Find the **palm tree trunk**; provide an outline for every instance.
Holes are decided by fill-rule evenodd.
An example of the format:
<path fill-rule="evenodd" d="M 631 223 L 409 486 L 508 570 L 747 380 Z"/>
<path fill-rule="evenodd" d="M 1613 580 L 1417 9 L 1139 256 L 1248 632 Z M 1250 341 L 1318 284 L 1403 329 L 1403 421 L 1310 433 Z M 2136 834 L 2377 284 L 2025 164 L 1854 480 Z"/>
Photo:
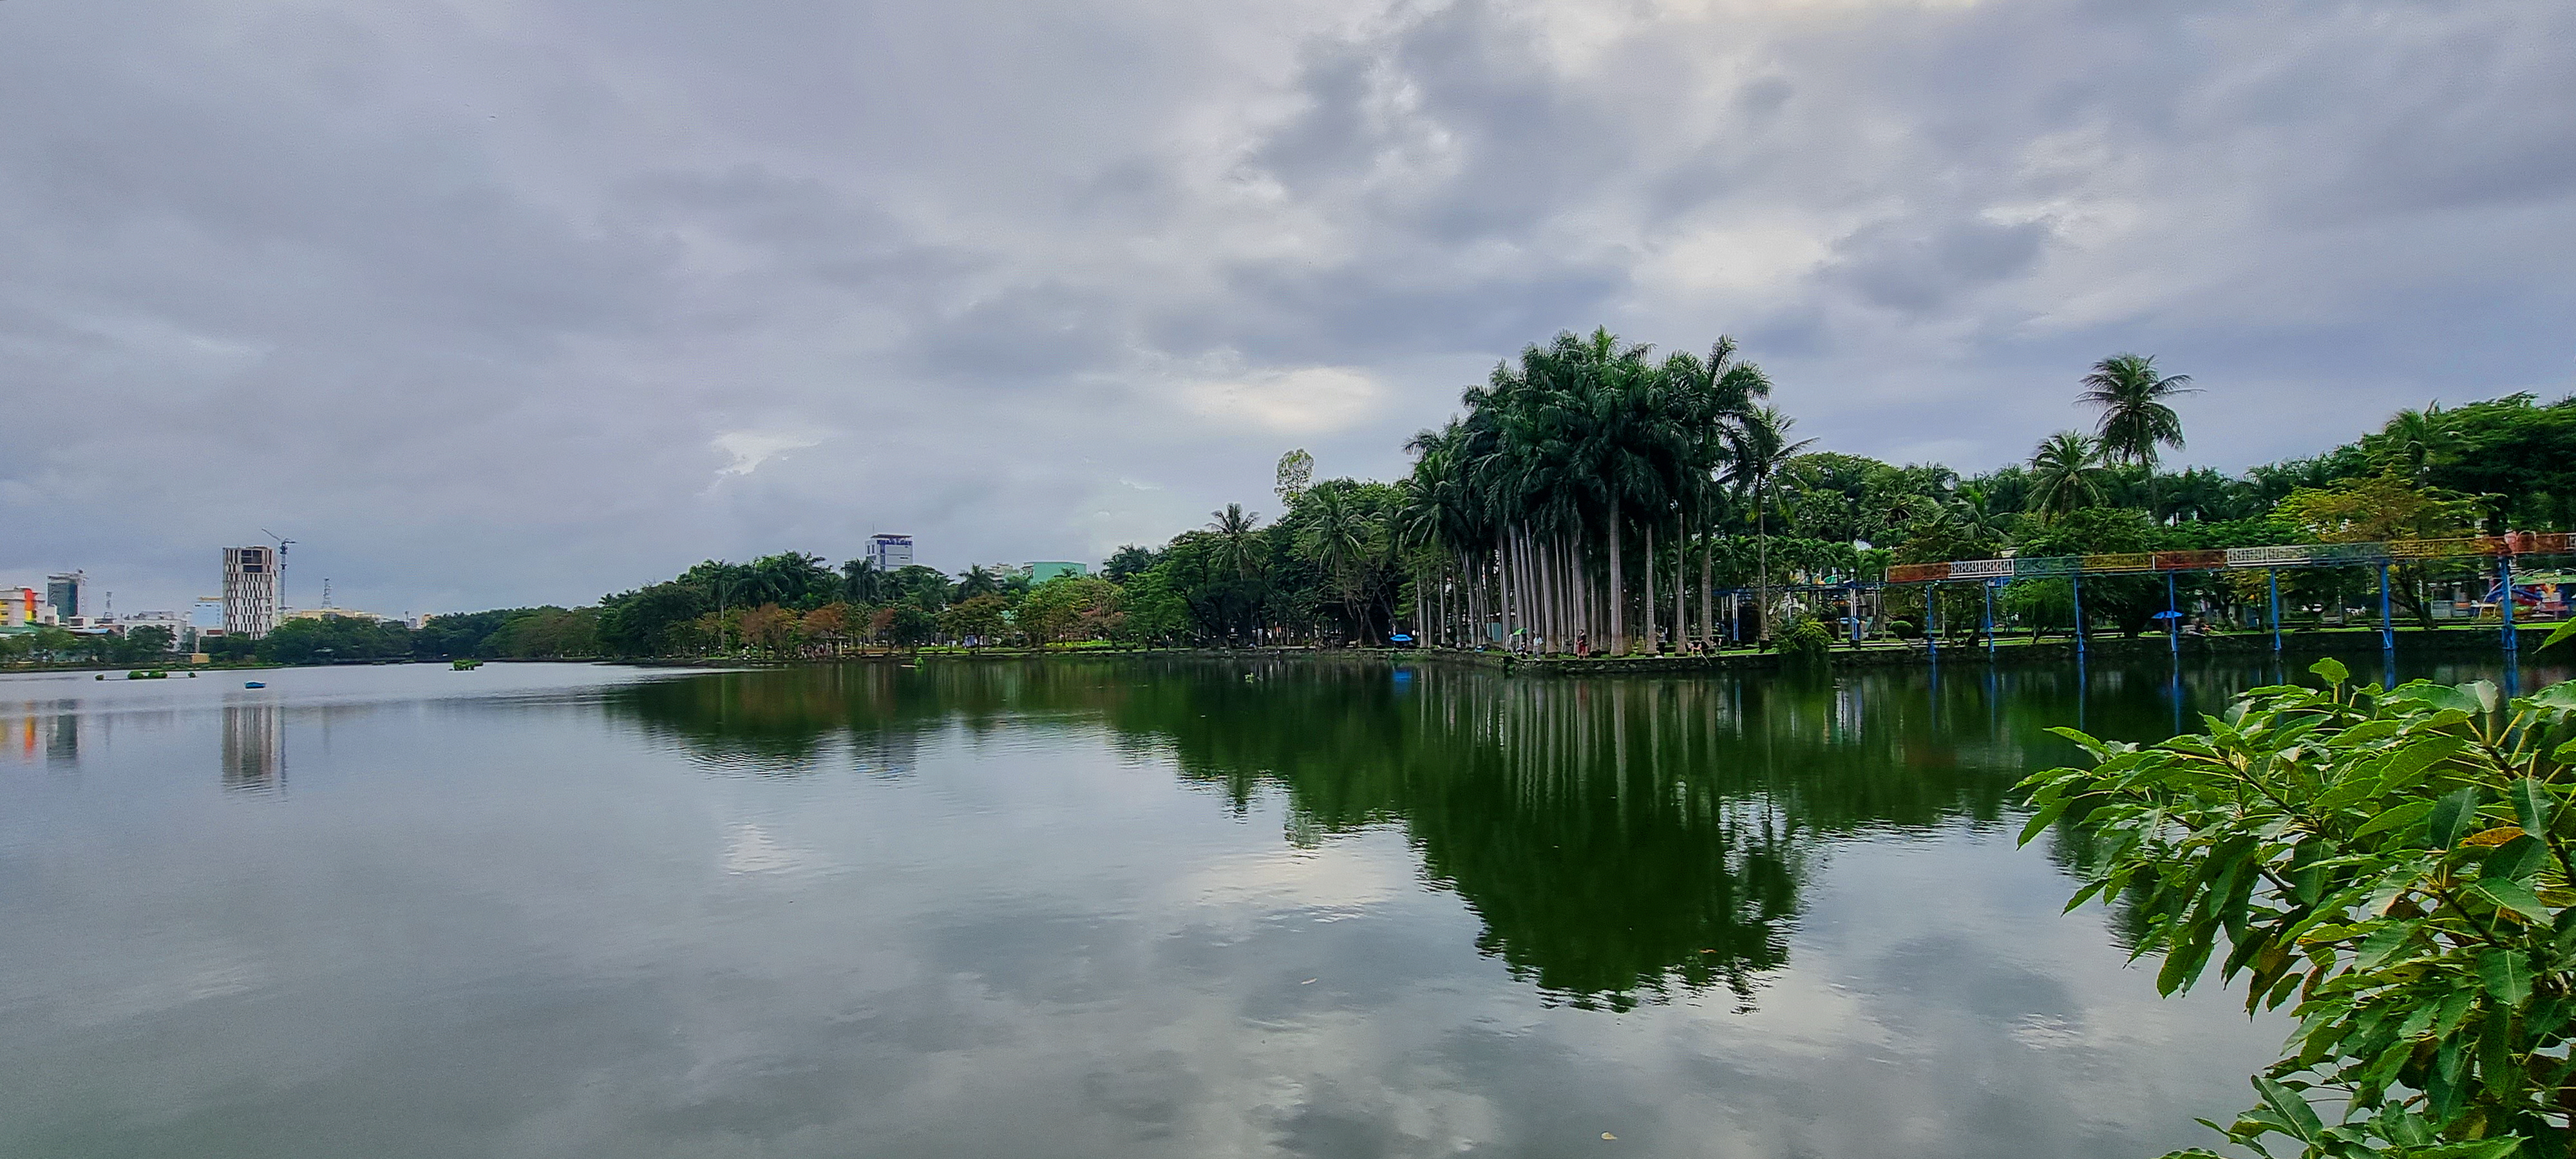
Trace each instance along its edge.
<path fill-rule="evenodd" d="M 1425 628 L 1425 623 L 1430 623 L 1430 616 L 1422 616 L 1422 608 L 1426 608 L 1422 596 L 1422 574 L 1414 574 L 1414 646 L 1422 646 L 1422 638 L 1431 628 Z"/>
<path fill-rule="evenodd" d="M 1766 646 L 1771 639 L 1771 606 L 1768 598 L 1767 537 L 1766 513 L 1757 492 L 1757 561 L 1759 591 L 1757 608 L 1758 640 Z"/>
<path fill-rule="evenodd" d="M 1559 562 L 1559 538 L 1552 536 L 1533 545 L 1533 561 L 1541 592 L 1542 610 L 1539 621 L 1542 638 L 1540 645 L 1545 653 L 1552 655 L 1562 651 L 1564 639 L 1563 627 L 1566 610 L 1563 589 L 1563 570 Z"/>
<path fill-rule="evenodd" d="M 1614 503 L 1608 523 L 1608 615 L 1610 636 L 1614 643 L 1615 655 L 1626 656 L 1630 646 L 1625 633 L 1623 562 L 1621 556 L 1621 512 Z"/>
<path fill-rule="evenodd" d="M 1554 585 L 1554 571 L 1550 566 L 1549 544 L 1533 531 L 1524 543 L 1524 557 L 1531 576 L 1534 603 L 1531 634 L 1526 643 L 1533 654 L 1551 653 L 1556 650 L 1556 622 L 1560 601 Z"/>
<path fill-rule="evenodd" d="M 1686 567 L 1689 541 L 1686 521 L 1677 519 L 1675 531 L 1676 556 L 1673 589 L 1674 609 L 1672 619 L 1672 638 L 1678 655 L 1688 636 L 1686 617 Z"/>
<path fill-rule="evenodd" d="M 1713 604 L 1713 551 L 1715 538 L 1713 523 L 1704 519 L 1701 548 L 1701 632 L 1713 650 L 1717 635 Z"/>
<path fill-rule="evenodd" d="M 1554 565 L 1557 571 L 1561 621 L 1559 651 L 1569 653 L 1573 650 L 1577 637 L 1585 632 L 1588 609 L 1583 602 L 1579 531 L 1569 533 L 1560 533 L 1554 549 Z"/>
<path fill-rule="evenodd" d="M 1525 646 L 1530 636 L 1535 618 L 1535 583 L 1528 564 L 1528 548 L 1529 534 L 1526 526 L 1516 526 L 1508 532 L 1508 566 L 1512 576 L 1514 621 L 1504 630 L 1504 644 L 1507 649 Z"/>
<path fill-rule="evenodd" d="M 1643 549 L 1642 648 L 1649 656 L 1657 652 L 1657 615 L 1655 591 L 1656 562 L 1654 548 L 1654 521 L 1650 519 L 1643 524 Z"/>

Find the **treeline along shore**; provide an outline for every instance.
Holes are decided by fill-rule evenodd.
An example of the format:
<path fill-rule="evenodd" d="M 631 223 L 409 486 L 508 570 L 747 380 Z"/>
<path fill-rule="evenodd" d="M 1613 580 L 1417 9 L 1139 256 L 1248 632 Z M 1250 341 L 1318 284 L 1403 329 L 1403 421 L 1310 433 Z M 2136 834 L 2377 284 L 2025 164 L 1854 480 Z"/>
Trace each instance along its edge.
<path fill-rule="evenodd" d="M 740 562 L 714 560 L 583 607 L 530 607 L 436 616 L 419 629 L 365 620 L 304 620 L 216 649 L 279 663 L 408 657 L 830 659 L 883 651 L 1185 647 L 1403 647 L 1580 659 L 1878 648 L 1926 653 L 1985 641 L 2170 634 L 2202 638 L 2378 625 L 2383 606 L 2377 573 L 2362 566 L 2108 578 L 2027 577 L 1979 590 L 1879 584 L 1893 567 L 1934 562 L 2417 540 L 2568 530 L 2576 515 L 2576 397 L 2544 402 L 2529 393 L 2401 411 L 2339 446 L 2233 473 L 2163 462 L 2186 445 L 2180 402 L 2225 414 L 2228 390 L 2124 353 L 2069 374 L 2070 400 L 2090 423 L 2043 438 L 2026 460 L 1966 477 L 1942 463 L 1897 464 L 1817 447 L 1771 399 L 1772 381 L 1729 340 L 1666 355 L 1599 330 L 1530 346 L 1463 393 L 1456 417 L 1407 441 L 1414 467 L 1395 482 L 1316 477 L 1304 451 L 1283 456 L 1269 502 L 1229 504 L 1159 546 L 1121 546 L 1095 574 L 1036 582 L 1010 566 L 892 569 L 791 551 Z M 2498 591 L 2491 564 L 2477 559 L 2413 559 L 2393 568 L 2384 607 L 2395 628 L 2463 630 L 2516 604 L 2527 622 L 2565 614 L 2569 560 L 2563 556 L 2519 560 L 2528 588 Z"/>

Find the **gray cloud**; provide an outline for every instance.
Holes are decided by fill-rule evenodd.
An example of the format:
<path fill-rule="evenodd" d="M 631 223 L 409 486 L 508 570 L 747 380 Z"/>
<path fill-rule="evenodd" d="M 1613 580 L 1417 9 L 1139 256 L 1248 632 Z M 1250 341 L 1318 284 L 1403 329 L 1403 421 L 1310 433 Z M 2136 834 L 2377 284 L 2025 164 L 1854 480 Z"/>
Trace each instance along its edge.
<path fill-rule="evenodd" d="M 0 18 L 0 582 L 84 566 L 128 608 L 175 605 L 209 586 L 217 547 L 274 526 L 300 538 L 294 594 L 393 611 L 588 599 L 712 556 L 797 548 L 846 557 L 872 528 L 914 532 L 932 563 L 1099 556 L 1120 541 L 1158 541 L 1229 499 L 1264 507 L 1271 459 L 1306 445 L 1329 473 L 1399 471 L 1398 444 L 1517 344 L 1600 323 L 1672 348 L 1739 333 L 1811 433 L 1861 452 L 1990 467 L 2081 416 L 2066 404 L 2083 364 L 2114 349 L 2148 350 L 2212 388 L 2188 409 L 2195 460 L 2230 467 L 2339 441 L 2393 406 L 2570 385 L 2576 84 L 2576 11 L 2540 0 L 2290 8 L 2033 0 L 1607 4 L 1329 0 L 1234 8 L 1129 0 L 1063 6 L 772 4 L 758 16 L 700 1 L 457 0 L 374 13 L 242 0 L 168 0 L 116 8 L 22 0 Z"/>

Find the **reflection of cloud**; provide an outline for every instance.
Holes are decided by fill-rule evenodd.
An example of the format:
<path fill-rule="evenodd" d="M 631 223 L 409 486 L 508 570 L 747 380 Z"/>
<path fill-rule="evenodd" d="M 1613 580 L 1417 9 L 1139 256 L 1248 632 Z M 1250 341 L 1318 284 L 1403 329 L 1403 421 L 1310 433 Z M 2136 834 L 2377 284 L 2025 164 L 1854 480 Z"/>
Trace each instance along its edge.
<path fill-rule="evenodd" d="M 1210 863 L 1171 880 L 1171 896 L 1213 906 L 1246 906 L 1348 915 L 1396 896 L 1409 882 L 1409 867 L 1352 856 L 1323 856 L 1311 851 L 1287 849 L 1232 857 Z"/>
<path fill-rule="evenodd" d="M 205 946 L 177 959 L 153 962 L 153 976 L 121 982 L 117 976 L 129 973 L 129 965 L 103 966 L 108 977 L 90 974 L 63 996 L 62 1005 L 73 1022 L 100 1025 L 161 1013 L 199 1001 L 247 993 L 269 982 L 270 971 L 259 961 L 222 946 Z"/>
<path fill-rule="evenodd" d="M 794 874 L 816 872 L 828 867 L 811 852 L 783 843 L 761 826 L 745 822 L 728 827 L 722 863 L 727 874 Z"/>

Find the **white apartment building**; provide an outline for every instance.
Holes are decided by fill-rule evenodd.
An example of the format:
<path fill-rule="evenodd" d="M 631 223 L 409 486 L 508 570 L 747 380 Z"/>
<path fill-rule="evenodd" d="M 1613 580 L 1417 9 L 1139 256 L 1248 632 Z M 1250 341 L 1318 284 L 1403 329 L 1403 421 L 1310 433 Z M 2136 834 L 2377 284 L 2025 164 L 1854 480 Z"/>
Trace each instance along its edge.
<path fill-rule="evenodd" d="M 224 634 L 258 639 L 277 626 L 280 614 L 279 599 L 278 551 L 267 545 L 223 548 L 222 601 Z"/>

